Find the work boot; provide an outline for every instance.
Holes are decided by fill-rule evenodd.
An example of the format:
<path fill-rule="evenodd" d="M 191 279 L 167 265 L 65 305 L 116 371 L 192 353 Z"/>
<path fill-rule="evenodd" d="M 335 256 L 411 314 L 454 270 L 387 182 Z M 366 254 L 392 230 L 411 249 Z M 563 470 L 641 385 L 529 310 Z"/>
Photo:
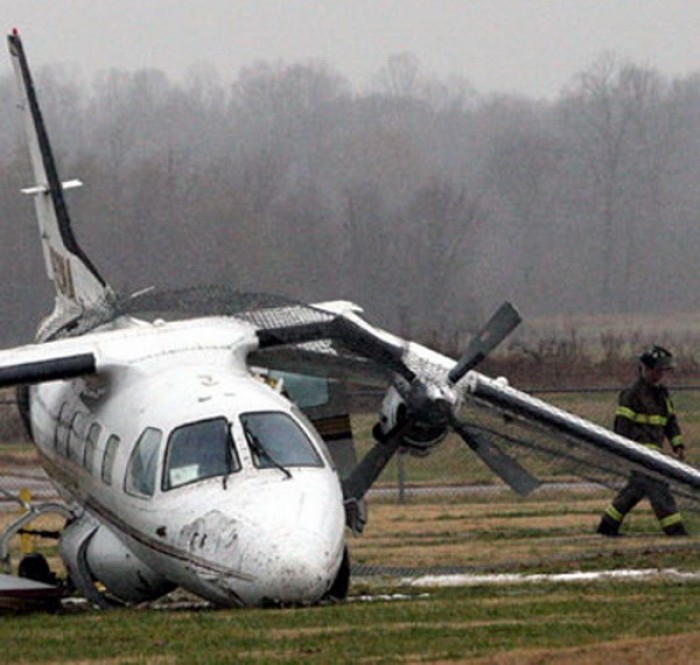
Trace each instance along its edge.
<path fill-rule="evenodd" d="M 664 533 L 668 536 L 687 536 L 689 535 L 683 523 L 677 523 L 664 528 Z"/>
<path fill-rule="evenodd" d="M 597 528 L 597 533 L 607 537 L 617 537 L 621 535 L 619 532 L 620 523 L 609 516 L 610 515 L 604 514 Z"/>

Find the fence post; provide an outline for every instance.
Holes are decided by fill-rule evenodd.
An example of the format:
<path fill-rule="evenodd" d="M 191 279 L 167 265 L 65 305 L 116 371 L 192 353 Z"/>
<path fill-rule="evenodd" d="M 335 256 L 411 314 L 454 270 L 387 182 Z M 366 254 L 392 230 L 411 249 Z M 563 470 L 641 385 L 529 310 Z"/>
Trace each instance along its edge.
<path fill-rule="evenodd" d="M 26 555 L 32 553 L 34 550 L 34 535 L 27 533 L 22 533 L 20 539 L 21 555 Z M 32 494 L 30 490 L 26 488 L 22 488 L 19 493 L 20 500 L 26 504 L 30 504 L 32 500 Z"/>

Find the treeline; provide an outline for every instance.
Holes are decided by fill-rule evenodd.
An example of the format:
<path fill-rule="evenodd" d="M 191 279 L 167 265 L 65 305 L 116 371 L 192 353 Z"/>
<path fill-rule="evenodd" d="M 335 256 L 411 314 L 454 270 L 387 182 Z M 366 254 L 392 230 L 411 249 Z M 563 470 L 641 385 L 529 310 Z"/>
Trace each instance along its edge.
<path fill-rule="evenodd" d="M 425 76 L 416 57 L 405 54 L 390 58 L 370 90 L 354 92 L 345 77 L 321 63 L 257 64 L 227 79 L 205 66 L 194 67 L 183 81 L 174 82 L 158 70 L 102 72 L 88 86 L 73 69 L 49 68 L 35 72 L 36 85 L 63 178 L 81 178 L 87 187 L 66 194 L 79 240 L 107 279 L 122 293 L 157 286 L 217 283 L 253 291 L 271 291 L 310 301 L 343 298 L 360 302 L 374 321 L 447 348 L 465 331 L 473 330 L 502 299 L 513 300 L 527 317 L 571 312 L 616 313 L 700 310 L 700 273 L 696 266 L 700 232 L 700 72 L 675 81 L 606 53 L 575 77 L 555 101 L 478 94 L 464 81 L 442 81 Z M 0 179 L 0 299 L 2 310 L 1 344 L 19 343 L 30 338 L 38 316 L 49 310 L 53 293 L 45 277 L 31 201 L 17 192 L 32 183 L 14 82 L 9 72 L 0 78 Z"/>

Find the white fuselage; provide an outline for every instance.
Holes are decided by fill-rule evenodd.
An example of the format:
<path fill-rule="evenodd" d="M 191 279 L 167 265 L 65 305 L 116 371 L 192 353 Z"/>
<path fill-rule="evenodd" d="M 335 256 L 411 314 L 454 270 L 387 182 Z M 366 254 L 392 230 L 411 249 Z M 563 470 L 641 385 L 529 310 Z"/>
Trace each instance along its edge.
<path fill-rule="evenodd" d="M 178 585 L 219 604 L 256 605 L 265 602 L 316 602 L 327 592 L 340 567 L 344 546 L 344 511 L 340 484 L 322 440 L 294 405 L 249 372 L 244 358 L 257 344 L 249 326 L 229 318 L 208 318 L 172 323 L 146 323 L 125 318 L 88 336 L 99 351 L 96 376 L 39 384 L 31 389 L 31 424 L 43 464 L 64 498 L 102 528 L 101 538 L 95 538 L 87 556 L 92 575 L 117 592 L 128 576 L 110 582 L 109 561 L 117 543 L 110 545 L 112 535 L 144 568 L 146 577 Z M 254 425 L 261 438 L 291 435 L 290 440 L 268 441 L 276 453 L 262 457 L 248 434 Z M 219 456 L 209 471 L 206 466 L 214 452 Z M 304 450 L 286 453 L 293 441 Z M 225 447 L 219 439 L 230 437 Z"/>

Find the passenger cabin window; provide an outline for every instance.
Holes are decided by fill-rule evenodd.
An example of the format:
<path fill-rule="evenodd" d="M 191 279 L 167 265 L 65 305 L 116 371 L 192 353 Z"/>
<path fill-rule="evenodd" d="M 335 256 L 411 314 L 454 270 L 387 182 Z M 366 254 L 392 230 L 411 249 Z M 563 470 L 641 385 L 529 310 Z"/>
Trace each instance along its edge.
<path fill-rule="evenodd" d="M 227 475 L 241 468 L 234 451 L 229 422 L 223 417 L 184 425 L 174 430 L 169 437 L 164 466 L 163 489 L 168 490 L 210 477 Z"/>
<path fill-rule="evenodd" d="M 256 468 L 263 468 L 302 466 L 308 466 L 319 467 L 323 466 L 321 458 L 307 435 L 297 422 L 287 414 L 282 412 L 252 412 L 241 415 L 240 419 Z"/>
<path fill-rule="evenodd" d="M 72 418 L 68 432 L 67 445 L 67 457 L 77 462 L 81 462 L 83 455 L 83 449 L 85 433 L 85 418 L 80 412 L 76 412 Z"/>
<path fill-rule="evenodd" d="M 97 448 L 97 444 L 102 430 L 101 424 L 94 422 L 89 427 L 86 439 L 84 451 L 83 466 L 88 472 L 92 472 Z"/>
<path fill-rule="evenodd" d="M 66 448 L 69 424 L 66 422 L 68 405 L 64 402 L 61 406 L 56 423 L 56 427 L 54 439 L 54 446 L 58 453 L 61 454 L 66 455 Z"/>
<path fill-rule="evenodd" d="M 139 496 L 152 496 L 155 490 L 158 455 L 162 438 L 162 432 L 154 428 L 146 428 L 140 436 L 132 452 L 127 468 L 124 484 L 124 488 L 127 493 Z"/>
<path fill-rule="evenodd" d="M 121 439 L 115 435 L 110 435 L 105 445 L 105 449 L 102 462 L 101 475 L 103 481 L 108 485 L 112 484 L 113 471 L 117 450 Z"/>

